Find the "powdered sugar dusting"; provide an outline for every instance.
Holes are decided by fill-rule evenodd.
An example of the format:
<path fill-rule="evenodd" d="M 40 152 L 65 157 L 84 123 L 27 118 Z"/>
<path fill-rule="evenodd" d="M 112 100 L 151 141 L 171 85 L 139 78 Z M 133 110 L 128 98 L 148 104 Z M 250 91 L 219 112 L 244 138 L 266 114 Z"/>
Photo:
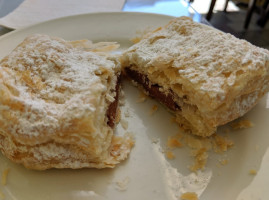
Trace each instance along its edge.
<path fill-rule="evenodd" d="M 99 56 L 95 53 L 84 51 L 80 49 L 74 48 L 67 42 L 58 38 L 53 38 L 43 35 L 34 35 L 29 37 L 5 58 L 0 62 L 0 92 L 1 96 L 0 103 L 0 123 L 5 131 L 10 132 L 14 135 L 32 137 L 39 136 L 40 138 L 44 137 L 42 142 L 52 139 L 44 136 L 54 133 L 68 131 L 73 123 L 77 123 L 81 117 L 95 119 L 87 128 L 92 129 L 98 127 L 98 123 L 105 123 L 105 115 L 107 107 L 110 101 L 103 97 L 111 89 L 107 87 L 107 81 L 111 81 L 111 88 L 115 86 L 116 81 L 111 79 L 116 79 L 115 71 L 119 71 L 119 67 L 115 61 Z M 15 123 L 7 123 L 5 122 L 10 119 Z M 113 96 L 112 93 L 107 95 Z"/>
<path fill-rule="evenodd" d="M 184 91 L 188 93 L 188 97 L 199 107 L 204 107 L 203 102 L 209 102 L 209 99 L 215 99 L 213 104 L 208 106 L 214 109 L 227 100 L 227 94 L 237 96 L 237 86 L 239 83 L 246 87 L 247 83 L 255 77 L 264 76 L 268 74 L 269 62 L 269 50 L 258 48 L 244 40 L 240 40 L 229 34 L 224 33 L 208 26 L 194 22 L 190 19 L 186 17 L 173 19 L 167 26 L 161 28 L 157 31 L 147 35 L 146 38 L 133 46 L 125 53 L 125 58 L 131 61 L 132 65 L 142 66 L 139 70 L 148 75 L 151 80 L 156 80 L 157 83 L 165 87 L 169 82 L 172 89 L 175 85 L 182 85 Z M 200 101 L 202 97 L 207 101 Z"/>

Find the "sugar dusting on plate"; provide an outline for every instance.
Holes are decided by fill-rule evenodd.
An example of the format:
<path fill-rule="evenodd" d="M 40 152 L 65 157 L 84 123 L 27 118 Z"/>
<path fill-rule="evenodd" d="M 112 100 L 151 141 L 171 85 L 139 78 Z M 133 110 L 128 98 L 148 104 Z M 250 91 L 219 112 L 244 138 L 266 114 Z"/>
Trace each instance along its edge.
<path fill-rule="evenodd" d="M 198 197 L 201 195 L 206 188 L 210 181 L 212 176 L 212 171 L 208 170 L 193 172 L 185 176 L 179 173 L 177 169 L 171 166 L 169 162 L 166 159 L 160 144 L 159 140 L 158 142 L 152 143 L 153 150 L 155 153 L 160 162 L 161 166 L 161 173 L 164 174 L 163 179 L 164 182 L 166 186 L 166 191 L 170 198 L 171 199 L 176 200 L 180 199 L 181 195 L 188 192 L 196 193 Z"/>

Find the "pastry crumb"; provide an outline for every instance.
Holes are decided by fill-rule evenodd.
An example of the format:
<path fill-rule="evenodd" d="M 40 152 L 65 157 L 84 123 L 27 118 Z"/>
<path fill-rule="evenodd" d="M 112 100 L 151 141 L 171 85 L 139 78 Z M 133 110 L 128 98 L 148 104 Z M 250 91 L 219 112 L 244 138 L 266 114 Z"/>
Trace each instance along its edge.
<path fill-rule="evenodd" d="M 157 138 L 153 138 L 151 139 L 152 143 L 157 144 L 159 141 L 159 139 Z"/>
<path fill-rule="evenodd" d="M 130 182 L 130 178 L 128 176 L 123 179 L 115 182 L 115 186 L 117 190 L 122 191 L 126 191 L 129 183 Z"/>
<path fill-rule="evenodd" d="M 185 145 L 189 147 L 191 152 L 191 155 L 194 159 L 194 163 L 190 166 L 189 167 L 190 170 L 194 172 L 198 170 L 204 170 L 206 166 L 209 154 L 209 151 L 214 151 L 215 153 L 222 154 L 232 148 L 234 144 L 233 141 L 228 138 L 228 136 L 222 136 L 217 134 L 213 134 L 212 136 L 204 138 L 204 137 L 197 136 L 190 133 L 181 133 L 181 132 L 173 136 L 170 136 L 167 141 L 167 149 L 169 150 Z M 228 160 L 225 157 L 220 160 L 219 159 L 219 164 L 225 165 L 228 164 Z"/>
<path fill-rule="evenodd" d="M 175 156 L 173 152 L 168 150 L 169 151 L 164 152 L 166 153 L 166 156 L 167 158 L 172 160 L 175 159 Z"/>
<path fill-rule="evenodd" d="M 7 177 L 10 170 L 9 168 L 7 169 L 5 169 L 2 173 L 2 178 L 1 183 L 4 187 L 7 183 Z"/>
<path fill-rule="evenodd" d="M 120 90 L 119 104 L 119 106 L 124 106 L 125 104 L 125 94 L 123 90 Z"/>
<path fill-rule="evenodd" d="M 182 200 L 198 200 L 198 197 L 196 193 L 194 192 L 185 192 L 187 193 L 183 193 L 180 198 Z"/>
<path fill-rule="evenodd" d="M 157 105 L 153 105 L 150 111 L 150 115 L 152 115 L 158 110 L 158 106 Z"/>
<path fill-rule="evenodd" d="M 197 136 L 190 134 L 185 134 L 184 139 L 184 143 L 185 143 L 192 149 L 197 149 L 204 148 L 208 149 L 208 150 L 212 148 L 212 140 L 211 142 L 212 138 L 211 137 L 207 138 L 202 138 L 204 137 Z"/>
<path fill-rule="evenodd" d="M 131 42 L 135 44 L 141 41 L 141 37 L 135 37 L 131 39 Z"/>
<path fill-rule="evenodd" d="M 242 120 L 232 123 L 231 126 L 234 130 L 244 129 L 253 127 L 255 125 L 250 121 L 245 119 L 243 120 Z"/>
<path fill-rule="evenodd" d="M 195 172 L 195 171 L 199 170 L 203 170 L 205 168 L 207 161 L 208 157 L 208 153 L 206 148 L 201 148 L 197 150 L 193 150 L 192 153 L 192 155 L 195 159 L 194 163 L 191 167 L 190 165 L 190 170 Z"/>
<path fill-rule="evenodd" d="M 114 157 L 115 157 L 119 156 L 122 150 L 121 144 L 123 141 L 124 139 L 125 145 L 124 149 L 125 147 L 127 148 L 131 148 L 133 147 L 135 143 L 133 133 L 131 132 L 126 132 L 125 134 L 125 138 L 123 138 L 119 136 L 114 136 L 112 139 L 112 143 L 111 141 L 112 146 L 109 148 L 111 148 L 110 151 L 110 155 Z"/>
<path fill-rule="evenodd" d="M 249 170 L 249 174 L 252 175 L 256 175 L 257 173 L 258 172 L 254 169 L 250 169 L 252 170 Z"/>
<path fill-rule="evenodd" d="M 120 122 L 121 118 L 121 111 L 118 107 L 117 109 L 115 121 L 116 125 L 117 124 Z"/>
<path fill-rule="evenodd" d="M 213 136 L 214 140 L 213 138 L 213 143 L 214 151 L 217 153 L 221 153 L 225 152 L 229 149 L 234 145 L 233 141 L 232 141 L 227 137 L 225 137 L 215 134 Z"/>
<path fill-rule="evenodd" d="M 167 143 L 167 147 L 171 149 L 182 147 L 182 143 L 180 142 L 179 138 L 178 138 L 175 136 L 171 136 L 170 138 L 169 136 Z"/>
<path fill-rule="evenodd" d="M 144 92 L 141 91 L 138 98 L 136 102 L 138 103 L 142 103 L 145 102 L 148 97 L 147 96 Z"/>
<path fill-rule="evenodd" d="M 228 160 L 227 159 L 223 159 L 218 161 L 223 165 L 227 165 L 228 164 Z"/>
<path fill-rule="evenodd" d="M 127 118 L 131 116 L 129 110 L 127 110 L 124 112 L 124 116 Z"/>
<path fill-rule="evenodd" d="M 149 28 L 142 29 L 144 30 L 136 31 L 136 35 L 135 37 L 130 39 L 131 42 L 135 44 L 139 42 L 151 32 L 152 32 L 152 29 L 148 27 Z"/>
<path fill-rule="evenodd" d="M 127 121 L 123 119 L 121 119 L 120 123 L 123 129 L 126 130 L 128 129 L 128 121 Z"/>

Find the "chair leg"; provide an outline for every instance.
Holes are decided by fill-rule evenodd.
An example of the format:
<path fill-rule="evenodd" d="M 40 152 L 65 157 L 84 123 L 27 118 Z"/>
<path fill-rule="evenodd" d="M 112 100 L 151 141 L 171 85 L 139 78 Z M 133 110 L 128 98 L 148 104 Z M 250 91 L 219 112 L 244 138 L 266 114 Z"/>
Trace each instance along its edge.
<path fill-rule="evenodd" d="M 244 25 L 244 28 L 247 29 L 249 25 L 250 21 L 252 15 L 254 10 L 255 10 L 256 5 L 256 1 L 258 0 L 250 0 L 248 8 L 247 14 Z"/>
<path fill-rule="evenodd" d="M 209 10 L 206 16 L 206 19 L 209 21 L 211 19 L 213 11 L 216 1 L 217 0 L 211 0 L 211 2 Z"/>
<path fill-rule="evenodd" d="M 262 8 L 262 10 L 260 18 L 257 23 L 259 23 L 257 24 L 263 28 L 266 24 L 267 21 L 269 17 L 269 0 L 267 0 L 264 4 Z"/>
<path fill-rule="evenodd" d="M 224 7 L 224 12 L 227 12 L 227 8 L 228 6 L 229 0 L 226 0 Z"/>
<path fill-rule="evenodd" d="M 264 13 L 264 14 L 261 19 L 260 25 L 263 29 L 264 28 L 269 17 L 269 4 L 268 4 L 265 12 Z"/>

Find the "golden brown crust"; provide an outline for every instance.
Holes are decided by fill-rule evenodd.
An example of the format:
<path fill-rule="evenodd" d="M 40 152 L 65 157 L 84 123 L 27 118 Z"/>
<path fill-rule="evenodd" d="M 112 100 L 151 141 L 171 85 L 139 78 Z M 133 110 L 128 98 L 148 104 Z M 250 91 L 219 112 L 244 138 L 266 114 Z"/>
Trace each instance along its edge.
<path fill-rule="evenodd" d="M 115 89 L 121 68 L 117 59 L 92 52 L 92 44 L 90 43 L 91 48 L 85 49 L 87 45 L 86 41 L 69 42 L 59 38 L 55 38 L 44 35 L 33 35 L 26 38 L 22 43 L 0 62 L 0 149 L 7 157 L 16 162 L 24 164 L 26 167 L 34 169 L 65 168 L 98 167 L 96 168 L 112 167 L 121 160 L 125 159 L 130 150 L 132 141 L 130 136 L 121 139 L 117 153 L 112 155 L 115 137 L 112 128 L 107 125 L 107 111 L 110 104 L 114 101 L 116 94 Z M 97 46 L 97 51 L 103 48 L 109 50 L 102 45 Z M 79 46 L 80 42 L 84 45 Z"/>
<path fill-rule="evenodd" d="M 70 168 L 74 169 L 85 168 L 112 168 L 121 161 L 126 159 L 129 153 L 134 144 L 132 136 L 127 134 L 123 137 L 116 137 L 112 136 L 112 140 L 108 139 L 104 142 L 111 142 L 109 147 L 106 151 L 106 154 L 102 156 L 96 157 L 89 154 L 89 151 L 85 151 L 77 146 L 68 144 L 57 143 L 53 141 L 37 145 L 32 146 L 28 145 L 22 145 L 13 140 L 12 141 L 9 137 L 5 137 L 0 134 L 0 149 L 6 157 L 16 163 L 23 164 L 26 168 L 38 170 L 43 170 L 53 168 Z"/>
<path fill-rule="evenodd" d="M 166 93 L 172 90 L 176 96 L 174 100 L 181 107 L 180 111 L 175 112 L 178 117 L 178 121 L 186 127 L 192 130 L 195 135 L 208 136 L 214 133 L 217 127 L 241 116 L 248 112 L 269 89 L 269 50 L 259 48 L 243 40 L 240 40 L 229 34 L 224 33 L 208 26 L 193 22 L 190 18 L 184 17 L 180 17 L 172 20 L 165 26 L 160 28 L 153 32 L 148 34 L 140 41 L 128 49 L 123 55 L 122 59 L 123 65 L 141 74 L 146 75 L 152 85 L 159 85 L 161 90 Z"/>

